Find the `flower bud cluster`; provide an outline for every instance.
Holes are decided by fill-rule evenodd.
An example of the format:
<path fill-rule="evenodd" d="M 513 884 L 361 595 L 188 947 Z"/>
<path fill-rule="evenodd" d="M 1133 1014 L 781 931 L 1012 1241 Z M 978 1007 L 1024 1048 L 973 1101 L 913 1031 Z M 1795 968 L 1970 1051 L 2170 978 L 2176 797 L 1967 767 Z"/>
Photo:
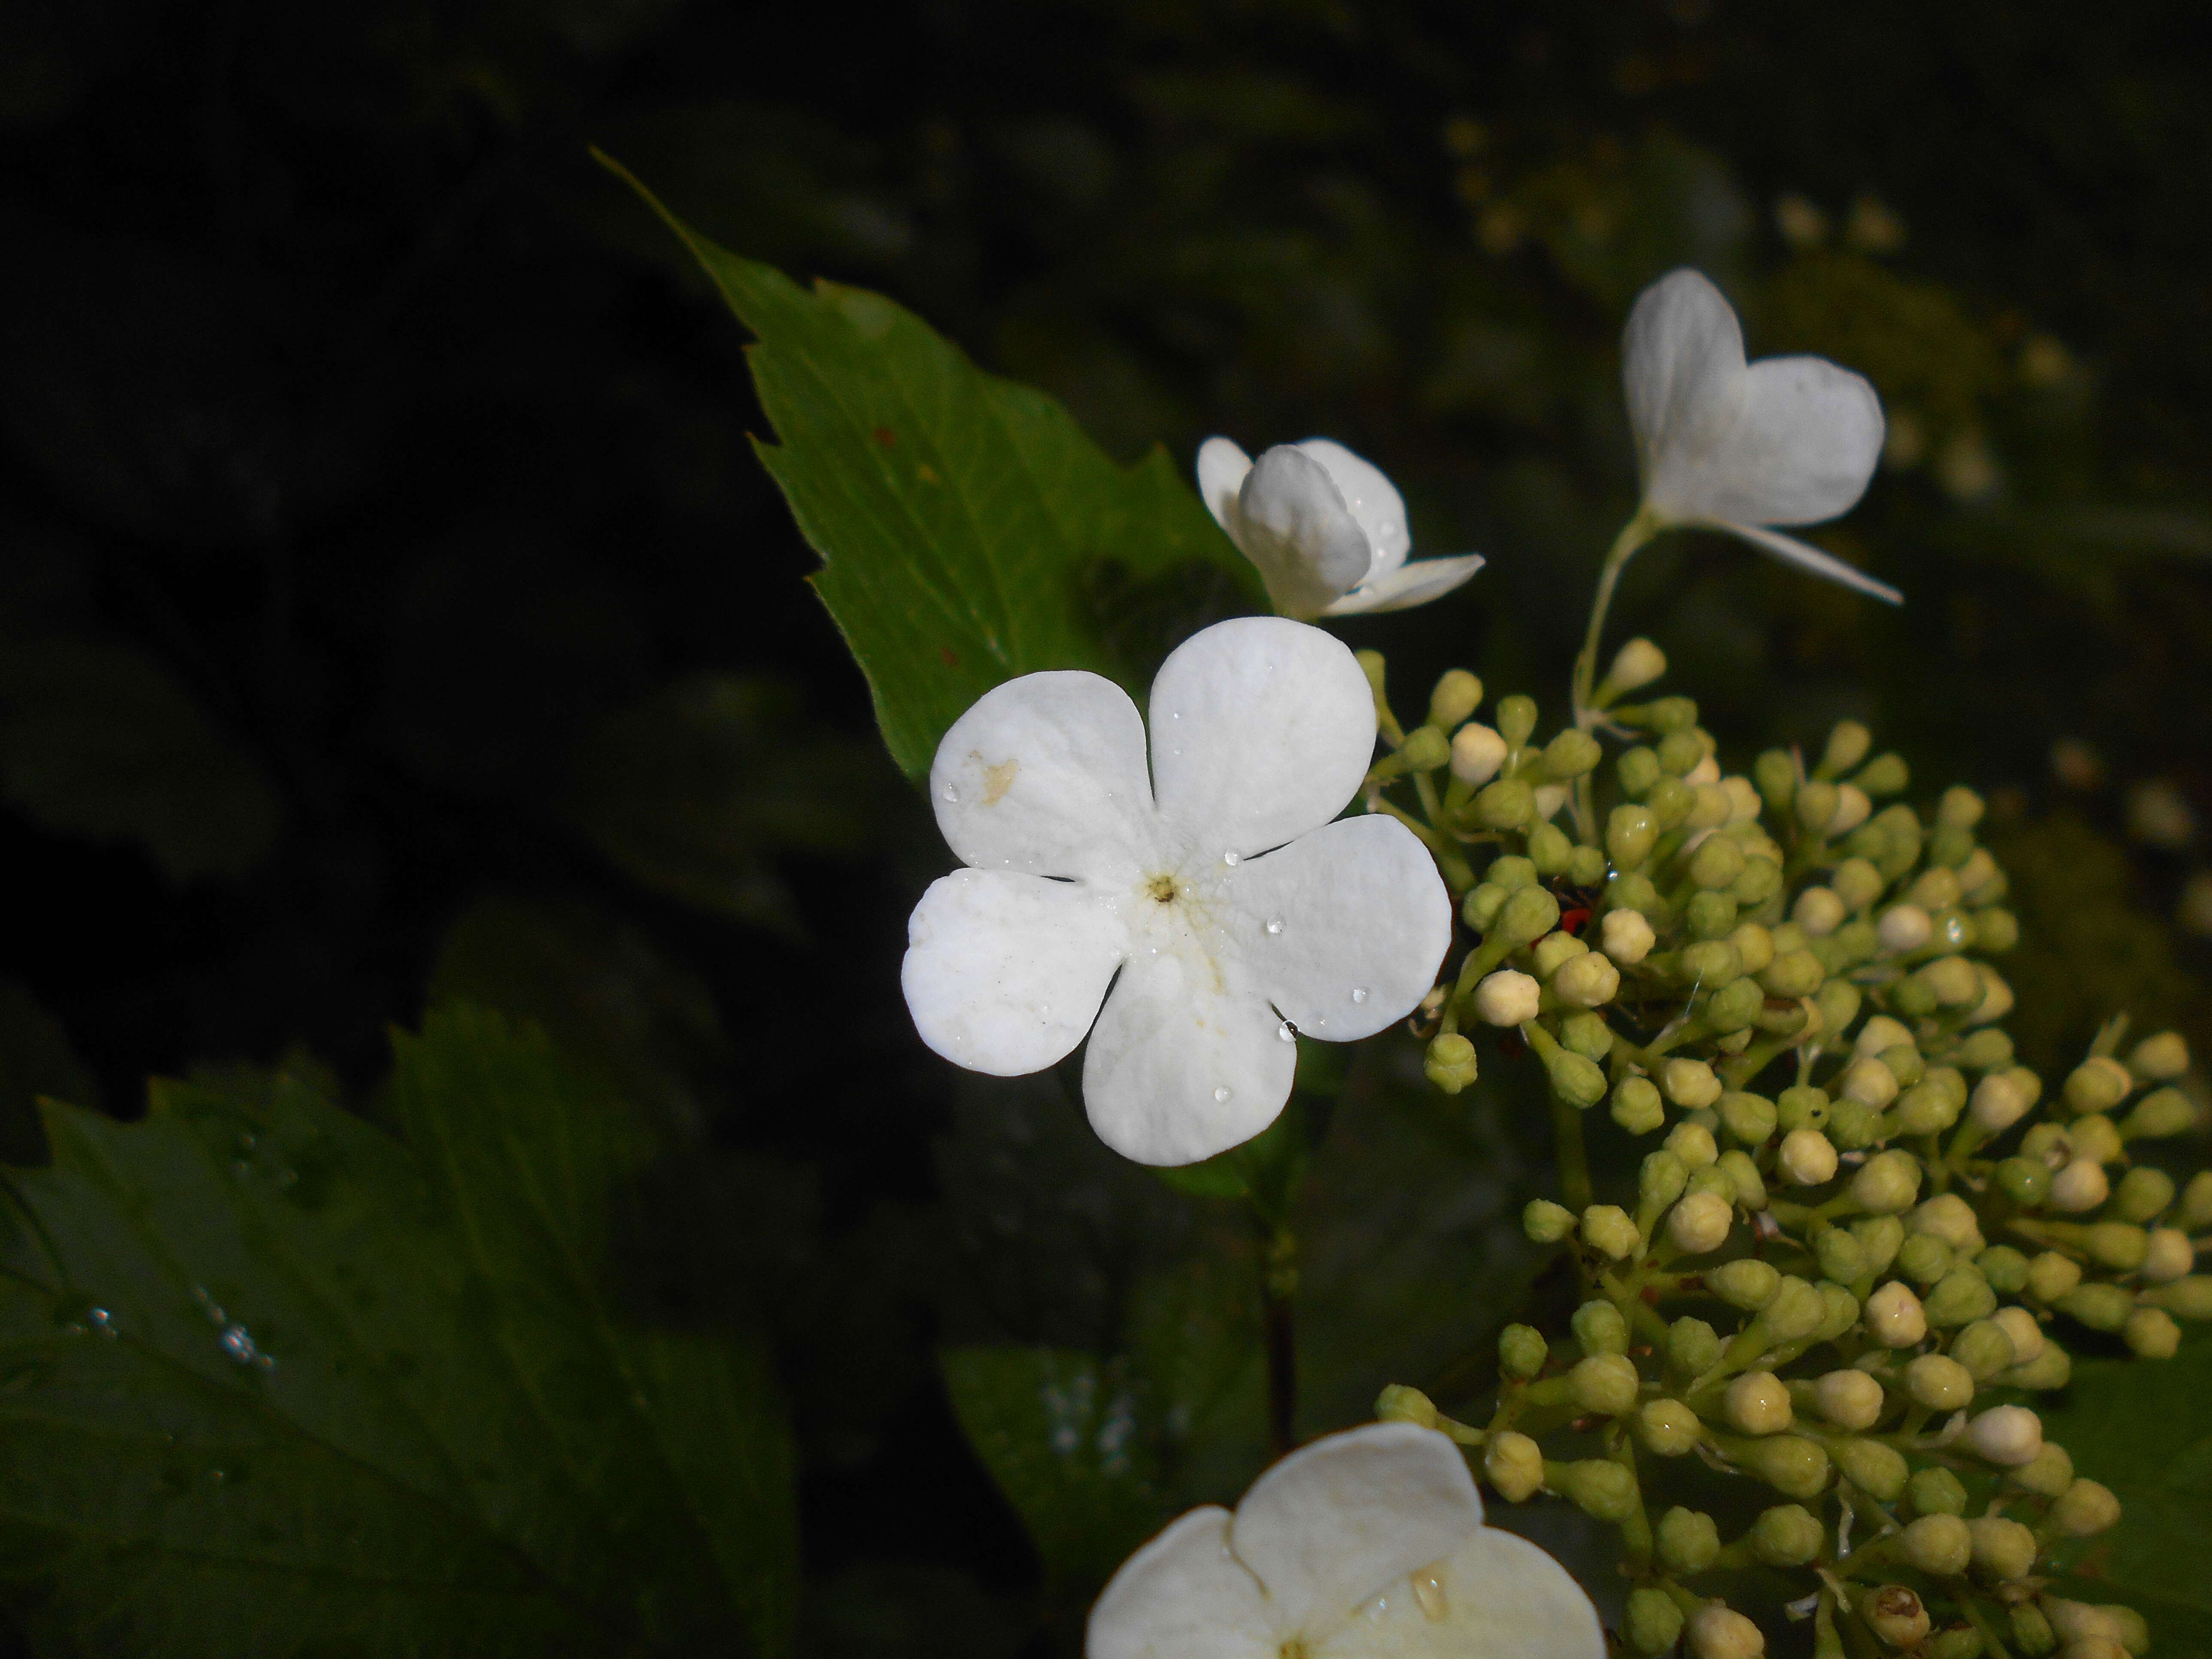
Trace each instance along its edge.
<path fill-rule="evenodd" d="M 1604 729 L 1630 739 L 1608 768 L 1590 733 L 1572 729 L 1540 744 L 1534 702 L 1512 697 L 1451 736 L 1449 775 L 1427 785 L 1431 828 L 1457 850 L 1466 949 L 1440 993 L 1428 1072 L 1448 1093 L 1474 1081 L 1479 1046 L 1486 1079 L 1534 1066 L 1568 1118 L 1599 1109 L 1645 1146 L 1634 1190 L 1528 1206 L 1528 1237 L 1572 1257 L 1587 1298 L 1567 1334 L 1509 1328 L 1484 1467 L 1509 1502 L 1549 1492 L 1626 1530 L 1635 1577 L 1621 1633 L 1633 1652 L 1761 1653 L 1759 1630 L 1693 1582 L 1705 1572 L 1804 1569 L 1825 1620 L 1915 1653 L 1980 1652 L 1981 1619 L 2045 1620 L 2045 1651 L 2090 1652 L 2112 1613 L 2045 1600 L 2051 1554 L 2116 1523 L 2118 1501 L 2045 1436 L 2033 1399 L 2068 1382 L 2070 1345 L 2112 1339 L 2146 1360 L 2172 1355 L 2184 1319 L 2212 1319 L 2212 1277 L 2195 1260 L 2212 1230 L 2212 1170 L 2176 1180 L 2157 1156 L 2199 1117 L 2186 1043 L 2163 1032 L 2124 1048 L 2121 1020 L 2063 1078 L 2022 1066 L 2003 1028 L 2014 993 L 1993 962 L 2018 939 L 2003 869 L 1977 838 L 1982 800 L 1954 787 L 1923 811 L 1900 799 L 1910 774 L 1853 721 L 1838 726 L 1818 757 L 1770 750 L 1743 775 L 1726 774 L 1688 698 L 1625 701 L 1662 676 L 1664 657 L 1643 641 L 1625 648 L 1598 690 Z M 1733 1540 L 1698 1509 L 1665 1500 L 1691 1464 L 1734 1470 L 1777 1500 Z M 1547 1443 L 1568 1431 L 1584 1437 L 1572 1455 Z"/>

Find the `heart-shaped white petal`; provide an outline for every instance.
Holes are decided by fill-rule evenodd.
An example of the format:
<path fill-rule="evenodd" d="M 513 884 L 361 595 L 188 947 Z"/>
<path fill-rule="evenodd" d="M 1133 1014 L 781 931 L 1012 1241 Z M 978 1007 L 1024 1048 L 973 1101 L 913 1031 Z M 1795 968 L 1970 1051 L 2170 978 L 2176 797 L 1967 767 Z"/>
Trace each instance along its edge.
<path fill-rule="evenodd" d="M 1230 1548 L 1231 1514 L 1218 1506 L 1206 1506 L 1181 1516 L 1132 1556 L 1116 1573 L 1092 1609 L 1086 1634 L 1085 1659 L 1279 1659 L 1279 1644 L 1261 1585 Z"/>
<path fill-rule="evenodd" d="M 1370 550 L 1370 563 L 1358 580 L 1364 582 L 1404 564 L 1411 547 L 1410 534 L 1402 496 L 1379 468 L 1333 440 L 1316 437 L 1290 447 L 1319 464 L 1334 485 L 1341 501 L 1364 533 Z"/>
<path fill-rule="evenodd" d="M 1114 901 L 1091 888 L 1008 871 L 963 869 L 933 883 L 909 919 L 909 947 L 902 965 L 902 987 L 919 1033 L 932 1050 L 969 1069 L 999 1076 L 1024 1075 L 1050 1066 L 1071 1052 L 1093 1024 L 1115 970 L 1127 949 L 1127 929 Z"/>
<path fill-rule="evenodd" d="M 1479 554 L 1411 562 L 1369 580 L 1329 605 L 1322 614 L 1338 616 L 1396 611 L 1424 604 L 1460 586 L 1485 565 L 1486 560 Z"/>
<path fill-rule="evenodd" d="M 1885 425 L 1878 397 L 1865 379 L 1820 357 L 1791 356 L 1747 363 L 1738 319 L 1717 289 L 1698 271 L 1680 269 L 1644 291 L 1631 313 L 1624 339 L 1624 383 L 1648 510 L 1671 522 L 1724 529 L 1802 568 L 1895 603 L 1902 596 L 1831 556 L 1765 527 L 1820 523 L 1848 511 L 1862 496 L 1882 449 Z"/>
<path fill-rule="evenodd" d="M 1161 666 L 1151 689 L 1149 706 L 1155 796 L 1161 815 L 1197 848 L 1243 858 L 1276 847 L 1334 818 L 1355 795 L 1372 757 L 1376 725 L 1371 690 L 1351 649 L 1326 632 L 1283 618 L 1248 617 L 1215 624 L 1178 647 Z"/>
<path fill-rule="evenodd" d="M 1235 523 L 1239 547 L 1260 570 L 1278 613 L 1289 617 L 1312 617 L 1366 577 L 1374 562 L 1370 539 L 1323 465 L 1296 446 L 1277 446 L 1263 453 L 1247 475 L 1239 490 Z"/>

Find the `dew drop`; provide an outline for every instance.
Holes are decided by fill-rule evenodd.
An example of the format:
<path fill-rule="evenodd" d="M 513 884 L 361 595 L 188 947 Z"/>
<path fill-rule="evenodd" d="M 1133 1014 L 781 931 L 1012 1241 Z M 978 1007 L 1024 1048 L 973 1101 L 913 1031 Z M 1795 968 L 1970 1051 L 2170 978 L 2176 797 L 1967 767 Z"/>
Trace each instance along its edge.
<path fill-rule="evenodd" d="M 1415 1599 L 1425 1618 L 1431 1623 L 1442 1622 L 1446 1617 L 1449 1608 L 1439 1571 L 1434 1566 L 1413 1575 L 1412 1581 Z"/>
<path fill-rule="evenodd" d="M 1226 1085 L 1217 1087 L 1213 1092 L 1213 1097 L 1218 1103 L 1225 1103 L 1231 1098 L 1232 1091 Z"/>
<path fill-rule="evenodd" d="M 949 804 L 957 804 L 960 799 L 958 792 L 955 786 L 947 783 L 941 791 L 941 798 Z"/>
<path fill-rule="evenodd" d="M 1279 1024 L 1278 1034 L 1279 1039 L 1287 1042 L 1295 1042 L 1297 1034 L 1296 1025 L 1286 1018 Z"/>
<path fill-rule="evenodd" d="M 1367 988 L 1363 987 L 1354 987 L 1350 993 L 1351 1000 L 1355 1004 L 1364 1004 L 1367 1000 L 1370 994 Z"/>
<path fill-rule="evenodd" d="M 1223 861 L 1225 866 L 1235 867 L 1242 861 L 1239 854 L 1233 851 L 1226 851 L 1223 855 Z"/>
<path fill-rule="evenodd" d="M 1278 917 L 1267 921 L 1265 925 L 1265 931 L 1270 935 L 1280 935 L 1284 930 L 1284 921 Z"/>

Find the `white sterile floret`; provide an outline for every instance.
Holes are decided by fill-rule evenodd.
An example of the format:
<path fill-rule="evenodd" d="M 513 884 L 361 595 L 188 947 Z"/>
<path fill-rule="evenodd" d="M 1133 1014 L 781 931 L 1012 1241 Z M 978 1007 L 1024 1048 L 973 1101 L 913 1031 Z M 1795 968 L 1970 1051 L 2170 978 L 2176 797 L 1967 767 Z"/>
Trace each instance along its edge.
<path fill-rule="evenodd" d="M 1510 751 L 1504 738 L 1492 726 L 1472 721 L 1462 726 L 1451 738 L 1449 766 L 1454 778 L 1473 787 L 1486 783 L 1497 775 Z"/>
<path fill-rule="evenodd" d="M 1258 1479 L 1233 1512 L 1212 1505 L 1186 1513 L 1132 1556 L 1109 1583 L 1089 1617 L 1085 1659 L 1603 1659 L 1606 1646 L 1594 1606 L 1563 1567 L 1533 1543 L 1483 1525 L 1481 1503 L 1461 1451 L 1441 1432 L 1407 1423 L 1384 1423 L 1324 1437 L 1283 1459 Z"/>
<path fill-rule="evenodd" d="M 1632 965 L 1644 960 L 1656 945 L 1656 932 L 1642 913 L 1631 909 L 1608 910 L 1601 922 L 1601 947 L 1603 953 L 1620 965 Z"/>
<path fill-rule="evenodd" d="M 1379 814 L 1330 822 L 1356 793 L 1372 755 L 1376 719 L 1366 678 L 1347 647 L 1322 630 L 1278 618 L 1239 618 L 1204 629 L 1171 653 L 1152 684 L 1150 775 L 1145 724 L 1128 696 L 1104 678 L 1078 672 L 1033 673 L 996 687 L 956 721 L 938 748 L 929 787 L 940 830 L 966 867 L 933 884 L 913 914 L 901 982 L 922 1040 L 955 1064 L 1000 1076 L 1050 1067 L 1090 1034 L 1082 1086 L 1092 1127 L 1110 1148 L 1146 1164 L 1190 1164 L 1248 1139 L 1273 1121 L 1289 1095 L 1299 1032 L 1335 1042 L 1368 1036 L 1407 1015 L 1428 991 L 1451 937 L 1452 907 L 1430 856 L 1406 826 Z"/>
<path fill-rule="evenodd" d="M 1219 436 L 1208 439 L 1198 452 L 1197 475 L 1201 497 L 1231 540 L 1260 570 L 1277 612 L 1294 619 L 1403 609 L 1440 597 L 1463 583 L 1486 562 L 1479 554 L 1409 562 L 1410 537 L 1402 497 L 1379 469 L 1334 441 L 1318 438 L 1267 448 L 1255 464 L 1233 441 Z"/>
<path fill-rule="evenodd" d="M 1474 998 L 1474 1012 L 1486 1024 L 1503 1027 L 1519 1026 L 1535 1018 L 1540 1004 L 1541 987 L 1533 976 L 1516 970 L 1501 969 L 1486 975 L 1476 987 Z"/>
<path fill-rule="evenodd" d="M 1719 290 L 1698 271 L 1676 270 L 1644 292 L 1630 315 L 1624 338 L 1624 380 L 1643 481 L 1644 511 L 1662 521 L 1724 530 L 1802 568 L 1896 604 L 1902 595 L 1846 563 L 1770 526 L 1815 525 L 1846 513 L 1862 496 L 1881 452 L 1886 430 L 1879 399 L 1865 379 L 1821 358 L 1796 356 L 1747 363 L 1739 320 Z"/>

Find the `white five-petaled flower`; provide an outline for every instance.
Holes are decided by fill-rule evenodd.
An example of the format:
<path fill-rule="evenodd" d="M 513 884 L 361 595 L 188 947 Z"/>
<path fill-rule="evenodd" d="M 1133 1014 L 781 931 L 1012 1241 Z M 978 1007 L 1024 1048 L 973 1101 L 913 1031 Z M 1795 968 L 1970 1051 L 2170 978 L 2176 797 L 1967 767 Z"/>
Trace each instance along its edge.
<path fill-rule="evenodd" d="M 1089 1620 L 1085 1659 L 1602 1659 L 1605 1645 L 1592 1603 L 1555 1559 L 1517 1535 L 1483 1527 L 1481 1504 L 1460 1451 L 1443 1434 L 1410 1424 L 1388 1422 L 1325 1437 L 1291 1455 L 1259 1477 L 1233 1513 L 1212 1505 L 1185 1514 L 1135 1553 L 1107 1584 Z"/>
<path fill-rule="evenodd" d="M 1486 562 L 1480 554 L 1407 562 L 1411 536 L 1401 494 L 1375 465 L 1333 441 L 1317 438 L 1269 448 L 1254 463 L 1233 441 L 1217 435 L 1200 447 L 1196 465 L 1200 492 L 1218 522 L 1261 574 L 1277 612 L 1297 619 L 1402 609 L 1440 597 L 1467 580 Z"/>
<path fill-rule="evenodd" d="M 921 1036 L 934 1051 L 971 1070 L 1013 1076 L 1053 1066 L 1091 1033 L 1082 1074 L 1086 1109 L 1103 1141 L 1133 1160 L 1162 1166 L 1197 1161 L 1249 1139 L 1274 1120 L 1290 1094 L 1298 1033 L 1341 1042 L 1372 1035 L 1409 1012 L 1429 989 L 1450 939 L 1451 904 L 1428 853 L 1405 825 L 1382 815 L 1331 821 L 1357 793 L 1373 753 L 1376 720 L 1368 681 L 1348 648 L 1322 630 L 1276 617 L 1228 620 L 1194 635 L 1166 659 L 1151 687 L 1151 775 L 1144 723 L 1127 694 L 1103 677 L 1075 671 L 1029 674 L 990 690 L 949 729 L 934 758 L 929 787 L 940 830 L 967 867 L 934 883 L 912 915 L 902 984 Z"/>
<path fill-rule="evenodd" d="M 1884 444 L 1885 422 L 1878 397 L 1865 379 L 1820 357 L 1797 356 L 1747 363 L 1739 319 L 1718 289 L 1699 272 L 1682 268 L 1646 289 L 1630 313 L 1623 342 L 1623 380 L 1638 448 L 1645 512 L 1663 522 L 1721 529 L 1817 574 L 1897 604 L 1901 594 L 1826 553 L 1771 527 L 1818 524 L 1847 512 L 1863 495 Z"/>

